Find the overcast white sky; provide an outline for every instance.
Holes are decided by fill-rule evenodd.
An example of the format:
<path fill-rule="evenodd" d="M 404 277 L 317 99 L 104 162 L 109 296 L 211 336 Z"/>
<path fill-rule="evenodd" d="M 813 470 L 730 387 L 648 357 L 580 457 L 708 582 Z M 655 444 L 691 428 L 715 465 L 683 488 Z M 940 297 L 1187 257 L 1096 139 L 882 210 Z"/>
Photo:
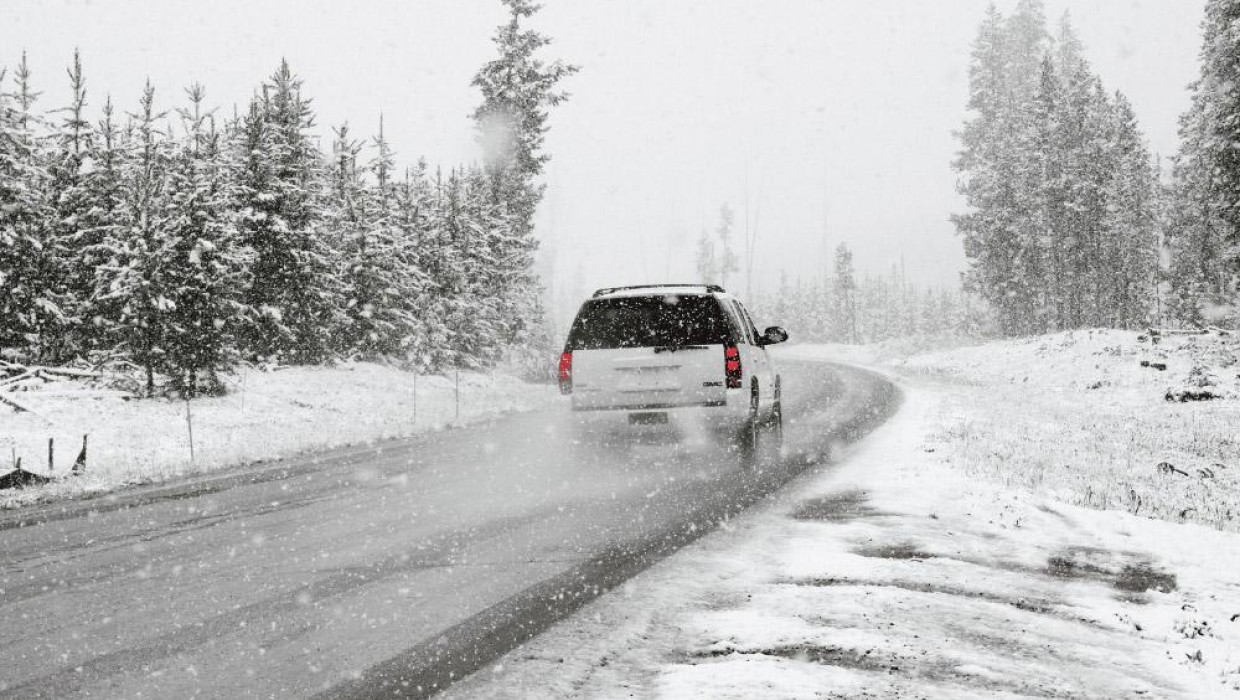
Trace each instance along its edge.
<path fill-rule="evenodd" d="M 968 52 L 988 0 L 548 0 L 534 23 L 556 39 L 548 53 L 582 65 L 567 86 L 574 98 L 556 111 L 548 144 L 552 156 L 541 226 L 561 293 L 571 305 L 578 291 L 613 284 L 693 279 L 693 245 L 701 228 L 714 226 L 721 202 L 759 221 L 758 285 L 772 288 L 783 269 L 793 278 L 818 274 L 828 248 L 847 240 L 864 270 L 883 271 L 903 259 L 911 281 L 951 284 L 964 263 L 947 215 L 959 208 L 950 164 L 956 145 L 951 133 L 964 117 Z M 389 136 L 406 162 L 420 155 L 447 166 L 476 158 L 468 114 L 478 100 L 468 83 L 478 65 L 492 55 L 491 34 L 504 15 L 496 0 L 389 0 L 347 3 L 318 0 L 5 0 L 0 3 L 0 62 L 12 65 L 27 48 L 45 108 L 64 103 L 63 71 L 75 46 L 81 48 L 94 107 L 108 91 L 129 110 L 148 75 L 168 106 L 180 102 L 180 88 L 195 80 L 207 85 L 209 98 L 230 112 L 286 56 L 314 98 L 323 131 L 347 119 L 356 132 L 370 133 L 384 111 Z M 1108 86 L 1130 96 L 1154 151 L 1174 153 L 1176 120 L 1187 104 L 1186 84 L 1195 77 L 1202 0 L 1047 0 L 1050 22 L 1069 8 L 1090 59 Z M 1006 13 L 1016 0 L 995 3 Z"/>

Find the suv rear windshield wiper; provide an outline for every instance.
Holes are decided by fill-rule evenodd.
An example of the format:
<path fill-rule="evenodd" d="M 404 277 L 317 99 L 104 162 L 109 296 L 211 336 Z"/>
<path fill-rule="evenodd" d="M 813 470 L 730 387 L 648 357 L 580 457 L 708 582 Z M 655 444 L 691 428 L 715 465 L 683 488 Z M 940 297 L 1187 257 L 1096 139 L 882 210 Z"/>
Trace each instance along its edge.
<path fill-rule="evenodd" d="M 706 345 L 668 345 L 664 346 L 658 346 L 654 347 L 655 354 L 668 352 L 673 353 L 681 351 L 694 350 L 704 350 L 709 349 L 710 346 Z"/>

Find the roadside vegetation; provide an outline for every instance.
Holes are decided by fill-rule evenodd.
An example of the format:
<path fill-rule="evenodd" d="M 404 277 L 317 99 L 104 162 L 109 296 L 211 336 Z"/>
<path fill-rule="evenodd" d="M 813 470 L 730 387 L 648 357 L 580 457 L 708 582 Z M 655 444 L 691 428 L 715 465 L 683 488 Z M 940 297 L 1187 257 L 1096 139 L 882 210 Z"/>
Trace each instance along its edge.
<path fill-rule="evenodd" d="M 67 70 L 73 98 L 68 105 L 40 105 L 38 80 L 24 57 L 0 78 L 0 359 L 27 367 L 72 365 L 112 373 L 137 373 L 142 396 L 170 393 L 190 398 L 225 392 L 228 372 L 243 362 L 307 366 L 353 359 L 385 362 L 425 373 L 454 368 L 484 370 L 506 361 L 548 374 L 553 355 L 534 263 L 534 214 L 543 190 L 538 178 L 549 157 L 542 148 L 550 108 L 567 98 L 556 85 L 577 68 L 538 58 L 548 40 L 525 24 L 538 8 L 525 0 L 504 0 L 509 18 L 495 33 L 496 57 L 482 65 L 472 80 L 481 97 L 473 116 L 482 156 L 477 162 L 436 168 L 415 157 L 398 164 L 380 115 L 364 115 L 367 130 L 332 124 L 330 144 L 322 144 L 309 86 L 286 61 L 257 86 L 249 103 L 224 114 L 212 108 L 202 85 L 191 85 L 180 100 L 157 94 L 148 82 L 138 105 L 114 105 L 109 97 L 88 92 L 88 71 L 77 54 Z"/>

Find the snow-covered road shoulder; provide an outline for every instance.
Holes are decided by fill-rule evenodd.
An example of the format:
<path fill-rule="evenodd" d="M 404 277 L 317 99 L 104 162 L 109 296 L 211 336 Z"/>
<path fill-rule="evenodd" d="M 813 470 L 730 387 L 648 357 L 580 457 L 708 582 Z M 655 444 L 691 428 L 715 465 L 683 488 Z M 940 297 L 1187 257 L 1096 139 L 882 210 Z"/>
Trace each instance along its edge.
<path fill-rule="evenodd" d="M 0 473 L 9 471 L 20 456 L 24 469 L 51 477 L 66 477 L 81 448 L 84 434 L 89 436 L 86 473 L 33 488 L 0 491 L 0 508 L 12 508 L 47 500 L 107 491 L 126 485 L 149 483 L 259 461 L 282 459 L 310 451 L 397 438 L 490 419 L 514 411 L 532 410 L 549 406 L 558 395 L 553 386 L 530 384 L 506 375 L 465 372 L 443 376 L 421 376 L 373 363 L 348 363 L 333 367 L 291 367 L 275 371 L 244 371 L 229 378 L 230 390 L 226 396 L 196 399 L 191 404 L 165 399 L 124 400 L 116 397 L 101 397 L 55 385 L 20 395 L 33 412 L 13 413 L 0 406 Z M 48 467 L 48 439 L 54 440 L 53 465 Z M 193 454 L 187 410 L 192 418 Z"/>
<path fill-rule="evenodd" d="M 1071 506 L 961 473 L 938 459 L 927 440 L 951 391 L 939 381 L 904 381 L 905 406 L 890 422 L 764 512 L 747 515 L 655 567 L 453 690 L 449 697 L 630 697 L 698 698 L 925 697 L 1131 697 L 1196 698 L 1232 696 L 1240 684 L 1240 588 L 1240 536 L 1204 527 Z"/>

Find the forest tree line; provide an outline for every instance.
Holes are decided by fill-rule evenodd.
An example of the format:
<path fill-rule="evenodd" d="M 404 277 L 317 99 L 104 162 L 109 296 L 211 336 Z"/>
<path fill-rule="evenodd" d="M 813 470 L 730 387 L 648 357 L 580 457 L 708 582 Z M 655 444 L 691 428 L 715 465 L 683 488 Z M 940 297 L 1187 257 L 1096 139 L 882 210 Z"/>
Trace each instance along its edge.
<path fill-rule="evenodd" d="M 821 272 L 808 278 L 790 280 L 786 272 L 780 274 L 778 288 L 745 292 L 745 298 L 757 318 L 786 326 L 798 342 L 875 343 L 900 338 L 978 338 L 994 334 L 995 320 L 986 303 L 961 290 L 908 284 L 900 266 L 893 266 L 888 275 L 858 274 L 850 246 L 841 242 L 834 250 L 832 258 L 818 266 Z M 733 209 L 725 203 L 719 209 L 719 220 L 712 231 L 702 231 L 696 245 L 695 263 L 699 280 L 727 287 L 733 273 L 741 273 L 741 261 L 752 262 L 752 250 L 738 251 L 734 229 L 736 225 Z M 743 246 L 752 238 L 752 230 L 741 237 Z"/>
<path fill-rule="evenodd" d="M 555 85 L 576 67 L 540 61 L 535 53 L 548 40 L 520 23 L 538 9 L 524 0 L 504 0 L 511 16 L 494 37 L 499 54 L 480 68 L 472 81 L 483 97 L 473 117 L 487 149 L 485 162 L 442 170 L 425 165 L 398 166 L 379 117 L 372 134 L 360 136 L 346 124 L 335 126 L 329 147 L 320 146 L 311 100 L 287 61 L 259 86 L 247 106 L 224 118 L 207 106 L 205 89 L 194 84 L 172 108 L 147 84 L 137 105 L 121 111 L 106 97 L 92 119 L 85 70 L 77 55 L 68 70 L 71 103 L 40 111 L 37 87 L 24 55 L 12 71 L 0 71 L 0 285 L 0 353 L 9 360 L 36 363 L 128 363 L 142 369 L 150 393 L 161 378 L 188 396 L 219 389 L 218 374 L 241 360 L 309 365 L 342 358 L 385 359 L 421 371 L 490 367 L 503 360 L 538 362 L 552 342 L 543 317 L 540 284 L 532 270 L 536 246 L 532 219 L 543 190 L 537 179 L 548 157 L 541 149 L 548 109 L 566 98 Z"/>
<path fill-rule="evenodd" d="M 797 341 L 869 344 L 904 338 L 940 339 L 949 338 L 980 338 L 993 334 L 994 320 L 986 304 L 959 289 L 910 284 L 899 266 L 893 266 L 887 274 L 859 274 L 853 260 L 853 253 L 845 242 L 835 248 L 830 265 L 825 265 L 822 273 L 811 278 L 790 280 L 786 274 L 781 274 L 779 286 L 774 290 L 756 295 L 751 306 L 759 319 L 768 319 L 795 330 Z"/>
<path fill-rule="evenodd" d="M 1000 331 L 1011 336 L 1085 327 L 1135 328 L 1153 324 L 1193 327 L 1240 322 L 1236 307 L 1240 186 L 1240 165 L 1233 146 L 1240 137 L 1235 95 L 1240 63 L 1226 46 L 1228 26 L 1240 15 L 1235 0 L 1211 0 L 1208 7 L 1202 77 L 1193 87 L 1193 106 L 1181 122 L 1182 148 L 1167 184 L 1141 133 L 1131 104 L 1123 93 L 1108 91 L 1083 56 L 1083 48 L 1065 12 L 1053 36 L 1048 30 L 1041 0 L 1021 0 L 1008 18 L 991 5 L 978 31 L 970 62 L 968 117 L 958 136 L 962 147 L 954 164 L 969 210 L 952 217 L 970 262 L 964 285 L 992 305 Z"/>

